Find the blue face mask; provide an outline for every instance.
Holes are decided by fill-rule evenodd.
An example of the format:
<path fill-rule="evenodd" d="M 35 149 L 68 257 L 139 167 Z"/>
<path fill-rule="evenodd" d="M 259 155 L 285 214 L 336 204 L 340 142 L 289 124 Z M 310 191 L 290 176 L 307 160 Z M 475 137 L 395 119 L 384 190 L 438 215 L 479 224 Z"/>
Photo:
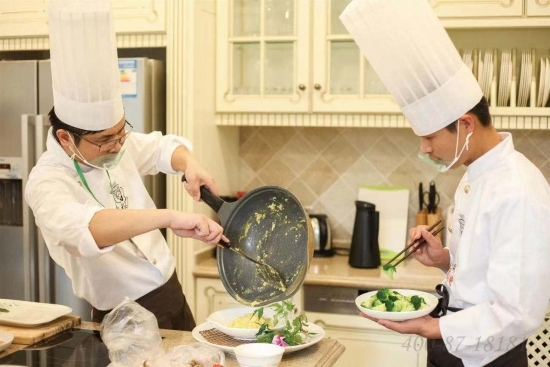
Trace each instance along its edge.
<path fill-rule="evenodd" d="M 459 128 L 460 126 L 457 120 L 457 136 L 455 152 L 455 157 L 451 162 L 447 161 L 438 159 L 434 159 L 430 158 L 429 154 L 420 152 L 418 153 L 418 157 L 422 160 L 427 163 L 438 171 L 442 173 L 448 171 L 458 160 L 465 149 L 468 150 L 469 146 L 469 139 L 474 132 L 470 132 L 466 137 L 465 143 L 460 152 L 458 152 Z"/>

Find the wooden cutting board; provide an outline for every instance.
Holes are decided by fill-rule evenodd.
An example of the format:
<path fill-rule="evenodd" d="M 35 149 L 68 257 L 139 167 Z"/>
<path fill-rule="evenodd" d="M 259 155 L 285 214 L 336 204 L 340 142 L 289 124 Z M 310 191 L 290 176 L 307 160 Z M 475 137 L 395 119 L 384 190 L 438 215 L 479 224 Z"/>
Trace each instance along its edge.
<path fill-rule="evenodd" d="M 0 325 L 0 331 L 8 332 L 14 335 L 13 344 L 19 344 L 30 345 L 63 331 L 71 328 L 80 325 L 81 321 L 80 316 L 74 315 L 67 315 L 42 325 L 30 327 L 20 327 L 8 325 Z"/>

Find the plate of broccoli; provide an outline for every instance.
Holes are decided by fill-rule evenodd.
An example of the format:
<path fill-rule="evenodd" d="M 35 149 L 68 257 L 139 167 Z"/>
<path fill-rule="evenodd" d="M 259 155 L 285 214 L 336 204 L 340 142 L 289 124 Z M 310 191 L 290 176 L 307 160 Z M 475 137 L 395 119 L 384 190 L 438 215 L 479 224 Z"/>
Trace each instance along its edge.
<path fill-rule="evenodd" d="M 372 291 L 361 295 L 356 298 L 355 303 L 359 310 L 365 314 L 375 318 L 399 321 L 421 317 L 427 315 L 436 307 L 438 300 L 436 296 L 422 291 L 401 289 L 391 290 L 387 288 L 383 288 L 377 291 Z"/>

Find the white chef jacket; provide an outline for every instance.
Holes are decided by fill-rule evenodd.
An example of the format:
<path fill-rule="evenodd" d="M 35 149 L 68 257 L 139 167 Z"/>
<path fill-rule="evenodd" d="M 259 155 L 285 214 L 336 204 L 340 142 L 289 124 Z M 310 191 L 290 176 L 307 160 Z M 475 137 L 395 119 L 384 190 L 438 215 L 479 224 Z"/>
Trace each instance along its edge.
<path fill-rule="evenodd" d="M 105 171 L 80 164 L 89 187 L 101 206 L 86 189 L 77 173 L 72 160 L 54 138 L 51 127 L 47 138 L 47 149 L 30 173 L 25 189 L 25 199 L 33 212 L 52 259 L 63 268 L 72 281 L 74 295 L 86 300 L 94 307 L 100 310 L 111 310 L 127 297 L 134 300 L 163 285 L 174 273 L 175 261 L 160 231 L 156 230 L 132 238 L 135 245 L 128 241 L 100 249 L 91 234 L 88 226 L 95 213 L 105 208 L 130 209 L 154 209 L 155 205 L 143 184 L 142 177 L 160 172 L 176 174 L 171 165 L 171 157 L 176 147 L 183 145 L 191 151 L 192 147 L 189 140 L 172 135 L 163 136 L 159 131 L 148 134 L 132 133 L 125 143 L 126 150 L 117 167 L 109 171 L 110 181 Z"/>
<path fill-rule="evenodd" d="M 465 309 L 440 318 L 441 333 L 450 353 L 461 359 L 466 367 L 484 366 L 526 339 L 539 328 L 543 321 L 550 297 L 548 282 L 550 274 L 550 188 L 545 178 L 533 164 L 514 148 L 511 133 L 499 133 L 502 140 L 498 145 L 471 164 L 462 179 L 455 194 L 455 204 L 450 245 L 451 265 L 444 282 L 450 293 L 450 306 Z"/>

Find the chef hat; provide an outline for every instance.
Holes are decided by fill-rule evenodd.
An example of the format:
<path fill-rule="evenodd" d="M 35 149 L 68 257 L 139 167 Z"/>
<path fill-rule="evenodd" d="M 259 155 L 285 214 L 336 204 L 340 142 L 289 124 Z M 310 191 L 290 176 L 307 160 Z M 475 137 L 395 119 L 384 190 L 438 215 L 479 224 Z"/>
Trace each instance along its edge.
<path fill-rule="evenodd" d="M 111 1 L 85 0 L 49 0 L 49 26 L 52 78 L 55 111 L 58 117 L 67 124 L 85 130 L 96 131 L 110 128 L 118 123 L 122 118 L 124 113 L 120 90 L 120 75 L 111 5 Z"/>
<path fill-rule="evenodd" d="M 472 73 L 462 61 L 457 51 L 432 9 L 427 0 L 353 0 L 341 14 L 340 19 L 387 88 L 397 102 L 416 135 L 423 136 L 433 133 L 449 125 L 476 105 L 482 97 L 482 91 Z"/>

